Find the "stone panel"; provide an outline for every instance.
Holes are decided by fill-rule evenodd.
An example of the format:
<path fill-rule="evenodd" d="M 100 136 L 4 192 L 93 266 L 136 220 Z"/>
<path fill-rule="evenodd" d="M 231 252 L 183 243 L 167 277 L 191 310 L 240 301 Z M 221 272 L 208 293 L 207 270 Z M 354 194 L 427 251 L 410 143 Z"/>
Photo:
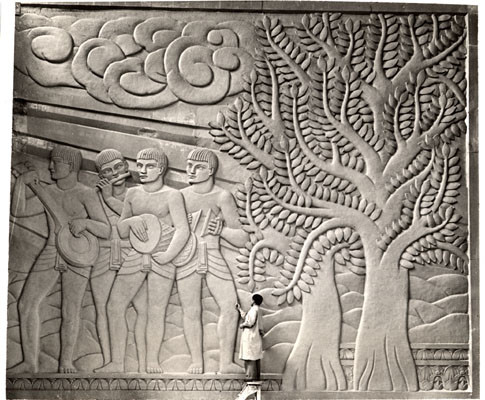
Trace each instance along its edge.
<path fill-rule="evenodd" d="M 244 398 L 244 368 L 239 352 L 250 340 L 263 341 L 261 388 L 269 398 L 328 398 L 337 394 L 345 398 L 408 397 L 477 397 L 478 359 L 469 335 L 477 330 L 478 254 L 472 243 L 477 237 L 476 177 L 478 104 L 467 97 L 476 92 L 476 7 L 426 5 L 419 9 L 410 5 L 298 2 L 203 3 L 199 2 L 110 5 L 80 4 L 19 5 L 16 20 L 14 104 L 9 271 L 7 397 L 105 398 L 114 391 L 123 396 L 164 398 L 174 391 L 192 399 L 195 391 L 208 398 Z M 253 294 L 264 297 L 255 322 L 246 313 L 254 304 Z M 234 304 L 241 304 L 242 321 Z"/>

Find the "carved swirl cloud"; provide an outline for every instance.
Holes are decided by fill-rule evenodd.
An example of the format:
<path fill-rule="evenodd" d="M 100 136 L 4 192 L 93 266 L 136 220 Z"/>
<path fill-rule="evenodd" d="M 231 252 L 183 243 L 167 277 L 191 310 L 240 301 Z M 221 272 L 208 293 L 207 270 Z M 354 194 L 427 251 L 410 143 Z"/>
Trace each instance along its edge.
<path fill-rule="evenodd" d="M 230 29 L 212 25 L 210 22 L 193 22 L 186 25 L 181 37 L 172 42 L 168 47 L 165 56 L 165 69 L 167 73 L 167 82 L 170 88 L 178 98 L 188 103 L 197 104 L 214 104 L 230 94 L 239 92 L 242 88 L 240 79 L 235 79 L 235 75 L 249 73 L 252 67 L 252 57 L 243 49 L 239 47 L 239 39 L 235 32 Z"/>
<path fill-rule="evenodd" d="M 217 23 L 207 21 L 181 22 L 166 16 L 145 19 L 124 17 L 107 21 L 96 19 L 64 20 L 43 18 L 41 27 L 31 27 L 35 23 L 23 24 L 26 28 L 18 33 L 17 46 L 21 48 L 15 54 L 23 54 L 15 60 L 16 69 L 29 76 L 42 86 L 68 86 L 85 89 L 88 94 L 99 101 L 125 108 L 156 109 L 181 101 L 191 104 L 213 104 L 242 91 L 242 75 L 249 73 L 253 66 L 253 59 L 246 49 L 254 43 L 253 30 L 250 25 L 240 21 Z M 31 21 L 26 17 L 22 17 L 26 22 Z"/>

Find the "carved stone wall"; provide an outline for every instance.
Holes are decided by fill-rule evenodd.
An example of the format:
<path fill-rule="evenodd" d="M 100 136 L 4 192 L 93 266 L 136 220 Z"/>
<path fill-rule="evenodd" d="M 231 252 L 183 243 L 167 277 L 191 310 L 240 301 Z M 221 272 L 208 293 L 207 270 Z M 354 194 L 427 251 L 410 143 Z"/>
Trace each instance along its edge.
<path fill-rule="evenodd" d="M 9 398 L 41 397 L 46 394 L 86 398 L 143 391 L 161 399 L 165 392 L 179 391 L 188 398 L 199 392 L 208 398 L 234 398 L 244 385 L 243 362 L 238 358 L 242 335 L 234 302 L 249 310 L 252 294 L 261 293 L 263 334 L 262 388 L 269 398 L 326 397 L 343 390 L 347 398 L 370 397 L 378 391 L 401 399 L 418 390 L 420 396 L 477 397 L 478 358 L 474 353 L 477 326 L 478 264 L 473 252 L 477 211 L 469 193 L 477 183 L 473 174 L 476 103 L 468 101 L 476 86 L 476 8 L 451 6 L 404 7 L 317 3 L 262 3 L 258 5 L 182 3 L 104 7 L 93 5 L 21 5 L 16 16 L 15 66 L 8 311 L 7 394 Z M 163 182 L 183 200 L 167 208 L 175 233 L 190 229 L 177 254 L 191 253 L 186 262 L 160 261 L 154 249 L 146 259 L 123 234 L 123 220 L 151 213 L 158 207 L 145 198 L 130 203 L 130 194 L 146 187 L 139 151 L 149 148 L 162 149 L 169 161 Z M 207 204 L 190 191 L 195 188 L 190 163 L 200 148 L 209 149 L 218 160 L 218 168 L 207 162 L 215 178 L 210 194 L 221 193 Z M 117 212 L 111 203 L 116 181 L 104 185 L 99 153 L 106 149 L 118 150 L 130 175 L 122 184 Z M 66 259 L 62 248 L 80 249 L 76 238 L 92 235 L 99 248 L 95 261 L 80 267 Z M 154 366 L 150 359 L 150 315 L 162 316 L 162 336 Z M 77 195 L 65 194 L 55 161 L 70 164 L 70 178 L 81 190 Z M 118 294 L 123 277 L 146 275 L 146 283 L 129 295 L 133 282 Z M 73 171 L 72 156 L 57 155 L 60 148 L 80 150 L 80 171 Z M 111 278 L 100 284 L 96 279 L 104 262 Z M 117 306 L 126 301 L 126 315 L 113 316 Z M 119 347 L 123 347 L 120 366 L 113 367 Z M 80 252 L 83 258 L 92 249 L 83 242 Z M 160 286 L 149 282 L 153 276 L 162 277 Z M 155 271 L 172 267 L 174 275 Z M 117 323 L 127 334 L 117 337 Z M 63 226 L 58 209 L 68 216 Z M 132 276 L 122 271 L 140 267 Z M 42 201 L 45 190 L 54 198 Z M 165 197 L 156 204 L 173 204 Z M 70 233 L 61 240 L 61 227 Z M 131 240 L 137 227 L 129 225 Z M 116 247 L 121 259 L 113 262 Z M 156 311 L 153 304 L 167 302 Z"/>

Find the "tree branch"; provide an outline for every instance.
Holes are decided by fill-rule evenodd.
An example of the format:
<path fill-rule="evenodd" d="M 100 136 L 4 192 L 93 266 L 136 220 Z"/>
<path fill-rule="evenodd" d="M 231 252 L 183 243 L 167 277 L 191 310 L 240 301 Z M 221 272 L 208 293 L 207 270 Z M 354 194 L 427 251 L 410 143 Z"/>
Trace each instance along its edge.
<path fill-rule="evenodd" d="M 339 163 L 335 161 L 331 163 L 325 161 L 320 158 L 310 149 L 303 136 L 299 125 L 297 111 L 297 100 L 293 98 L 293 114 L 294 130 L 296 138 L 305 156 L 316 166 L 321 170 L 327 173 L 343 179 L 348 180 L 354 184 L 358 189 L 361 195 L 369 201 L 376 202 L 376 192 L 374 184 L 370 178 L 366 175 L 348 167 L 343 166 Z M 334 148 L 333 143 L 332 146 Z"/>
<path fill-rule="evenodd" d="M 332 219 L 324 222 L 318 227 L 309 234 L 304 243 L 298 259 L 297 265 L 291 281 L 286 287 L 284 292 L 290 291 L 297 283 L 300 277 L 306 262 L 306 259 L 313 243 L 318 237 L 328 231 L 343 226 L 343 221 L 337 218 L 338 219 Z M 346 245 L 340 245 L 343 247 Z"/>
<path fill-rule="evenodd" d="M 245 149 L 247 151 L 258 161 L 268 169 L 271 170 L 274 168 L 273 161 L 272 157 L 268 154 L 263 151 L 253 144 L 248 138 L 245 132 L 244 127 L 242 132 L 240 131 L 242 139 L 237 137 L 224 127 L 222 129 L 226 136 L 234 143 Z M 240 115 L 238 113 L 238 120 L 240 119 Z"/>
<path fill-rule="evenodd" d="M 325 114 L 328 120 L 339 133 L 341 134 L 357 148 L 364 158 L 367 170 L 367 174 L 372 181 L 377 182 L 382 172 L 382 163 L 378 154 L 352 127 L 349 123 L 346 124 L 339 121 L 334 117 L 329 107 L 327 91 L 327 77 L 326 72 L 323 72 L 323 98 L 322 100 Z"/>
<path fill-rule="evenodd" d="M 435 156 L 435 153 L 433 149 L 431 158 L 427 166 L 417 175 L 401 185 L 396 191 L 389 196 L 387 200 L 381 216 L 379 220 L 381 226 L 386 226 L 390 224 L 392 220 L 396 219 L 396 215 L 400 212 L 400 207 L 399 207 L 403 200 L 405 195 L 408 191 L 412 185 L 416 185 L 420 186 L 428 176 L 432 168 Z"/>
<path fill-rule="evenodd" d="M 271 36 L 270 31 L 267 27 L 266 30 L 266 34 L 268 42 L 271 46 L 276 52 L 292 69 L 295 74 L 299 79 L 306 87 L 311 86 L 311 80 L 307 73 L 287 54 L 274 42 Z"/>

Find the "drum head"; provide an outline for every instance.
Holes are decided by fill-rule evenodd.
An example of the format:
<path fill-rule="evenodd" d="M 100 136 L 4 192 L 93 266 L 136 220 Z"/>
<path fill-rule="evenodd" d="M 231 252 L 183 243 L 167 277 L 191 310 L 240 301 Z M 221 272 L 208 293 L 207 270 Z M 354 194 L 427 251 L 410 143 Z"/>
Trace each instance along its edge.
<path fill-rule="evenodd" d="M 89 267 L 93 265 L 97 259 L 99 254 L 99 242 L 95 236 L 86 230 L 81 233 L 80 237 L 76 237 L 71 233 L 68 225 L 65 225 L 59 232 L 56 239 L 57 248 L 62 258 L 71 265 L 77 267 Z"/>
<path fill-rule="evenodd" d="M 139 216 L 146 222 L 147 229 L 148 241 L 144 242 L 138 239 L 130 229 L 129 238 L 130 242 L 134 249 L 140 253 L 145 254 L 150 254 L 154 251 L 158 244 L 160 240 L 161 232 L 161 227 L 160 223 L 158 219 L 155 215 L 151 214 L 143 214 Z"/>

